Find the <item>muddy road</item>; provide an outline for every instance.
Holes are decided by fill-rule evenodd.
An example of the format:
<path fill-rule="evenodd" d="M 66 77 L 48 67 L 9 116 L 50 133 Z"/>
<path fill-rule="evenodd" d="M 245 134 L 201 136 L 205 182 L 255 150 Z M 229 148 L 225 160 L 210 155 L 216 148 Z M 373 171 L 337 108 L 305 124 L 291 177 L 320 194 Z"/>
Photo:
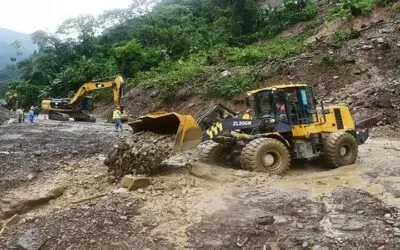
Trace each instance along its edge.
<path fill-rule="evenodd" d="M 117 140 L 130 134 L 128 127 L 123 133 L 114 132 L 110 124 L 100 123 L 93 124 L 41 121 L 35 125 L 13 124 L 0 127 L 0 245 L 1 249 L 15 248 L 30 249 L 186 249 L 329 249 L 334 248 L 397 249 L 400 244 L 400 155 L 400 137 L 383 138 L 383 129 L 377 130 L 376 136 L 360 147 L 359 157 L 356 164 L 328 171 L 321 162 L 297 162 L 286 176 L 279 177 L 198 163 L 185 167 L 184 160 L 196 158 L 196 151 L 176 158 L 158 174 L 148 177 L 152 185 L 132 191 L 122 188 L 103 162 Z"/>

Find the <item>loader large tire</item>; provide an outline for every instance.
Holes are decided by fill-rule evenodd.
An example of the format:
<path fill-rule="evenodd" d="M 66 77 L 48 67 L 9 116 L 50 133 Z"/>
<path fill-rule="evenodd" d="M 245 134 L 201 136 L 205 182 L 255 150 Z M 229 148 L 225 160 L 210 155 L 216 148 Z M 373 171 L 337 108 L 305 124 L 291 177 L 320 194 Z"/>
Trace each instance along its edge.
<path fill-rule="evenodd" d="M 247 144 L 243 149 L 241 155 L 241 165 L 243 169 L 248 170 L 254 171 L 280 175 L 288 171 L 291 161 L 290 154 L 287 147 L 281 142 L 275 139 L 271 138 L 260 138 L 252 141 Z"/>
<path fill-rule="evenodd" d="M 334 168 L 341 167 L 341 166 L 353 164 L 357 158 L 358 150 L 358 144 L 356 138 L 352 135 L 346 132 L 342 133 L 333 133 L 328 136 L 325 140 L 324 145 L 324 154 L 325 162 L 329 168 Z"/>
<path fill-rule="evenodd" d="M 226 156 L 230 154 L 230 148 L 231 147 L 211 141 L 202 149 L 201 156 L 201 160 L 207 163 L 212 163 L 220 165 L 225 165 L 229 162 L 226 161 Z"/>

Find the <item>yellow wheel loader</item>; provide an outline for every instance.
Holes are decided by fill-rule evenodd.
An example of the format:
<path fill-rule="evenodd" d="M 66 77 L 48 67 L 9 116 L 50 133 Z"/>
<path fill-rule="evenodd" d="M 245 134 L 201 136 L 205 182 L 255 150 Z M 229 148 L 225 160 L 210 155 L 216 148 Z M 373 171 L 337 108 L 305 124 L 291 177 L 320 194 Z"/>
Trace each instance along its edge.
<path fill-rule="evenodd" d="M 122 104 L 124 80 L 121 76 L 117 76 L 114 80 L 104 79 L 104 81 L 99 80 L 86 83 L 81 86 L 72 98 L 50 98 L 42 101 L 41 106 L 42 110 L 49 114 L 49 119 L 55 120 L 68 121 L 71 117 L 76 121 L 95 122 L 96 118 L 86 113 L 86 111 L 92 111 L 94 107 L 92 97 L 86 95 L 90 92 L 101 89 L 113 88 L 113 97 L 115 106 L 120 106 L 123 114 L 121 121 L 125 122 L 128 120 L 128 116 L 124 112 Z"/>
<path fill-rule="evenodd" d="M 293 84 L 289 85 L 281 85 L 249 91 L 246 100 L 247 106 L 252 109 L 251 119 L 243 119 L 236 113 L 222 105 L 217 105 L 196 121 L 192 116 L 161 112 L 149 114 L 130 124 L 135 132 L 147 130 L 159 133 L 176 133 L 175 151 L 190 149 L 202 142 L 207 142 L 203 150 L 203 156 L 205 160 L 217 163 L 231 163 L 247 170 L 263 172 L 274 174 L 284 174 L 290 167 L 292 159 L 311 159 L 317 157 L 322 157 L 328 167 L 334 168 L 355 163 L 358 152 L 358 145 L 362 144 L 368 139 L 368 131 L 355 130 L 355 125 L 348 107 L 344 106 L 332 106 L 324 108 L 322 101 L 321 106 L 317 108 L 317 103 L 312 88 L 304 84 Z"/>

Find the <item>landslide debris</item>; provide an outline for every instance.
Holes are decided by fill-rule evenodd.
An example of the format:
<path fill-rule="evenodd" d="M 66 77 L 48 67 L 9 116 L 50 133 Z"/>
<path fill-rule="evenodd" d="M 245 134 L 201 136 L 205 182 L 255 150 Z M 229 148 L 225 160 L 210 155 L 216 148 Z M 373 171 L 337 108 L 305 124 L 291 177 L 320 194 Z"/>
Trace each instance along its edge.
<path fill-rule="evenodd" d="M 398 225 L 400 221 L 399 215 L 397 210 L 389 207 L 381 201 L 362 190 L 343 188 L 334 191 L 331 196 L 321 196 L 314 200 L 309 198 L 306 192 L 297 189 L 281 191 L 266 188 L 244 192 L 239 192 L 224 200 L 228 205 L 223 209 L 202 218 L 201 222 L 193 225 L 187 231 L 190 246 L 197 249 L 236 249 L 240 247 L 244 249 L 376 249 L 395 249 L 400 242 Z"/>
<path fill-rule="evenodd" d="M 0 107 L 0 125 L 4 124 L 7 120 L 8 121 L 11 116 L 10 112 L 7 109 Z"/>
<path fill-rule="evenodd" d="M 163 167 L 162 162 L 170 156 L 173 148 L 175 135 L 171 134 L 158 134 L 147 131 L 143 131 L 141 132 L 127 136 L 117 145 L 113 149 L 108 155 L 108 156 L 104 163 L 109 167 L 109 171 L 118 179 L 119 179 L 128 174 L 154 174 Z"/>
<path fill-rule="evenodd" d="M 65 211 L 58 212 L 30 220 L 26 220 L 17 225 L 11 226 L 8 233 L 5 238 L 0 238 L 0 249 L 142 249 L 146 248 L 157 249 L 172 249 L 169 243 L 160 237 L 156 236 L 149 236 L 149 231 L 143 230 L 143 224 L 136 218 L 139 214 L 138 209 L 140 205 L 140 201 L 132 198 L 127 195 L 118 194 L 120 195 L 109 196 L 88 204 L 83 204 Z"/>

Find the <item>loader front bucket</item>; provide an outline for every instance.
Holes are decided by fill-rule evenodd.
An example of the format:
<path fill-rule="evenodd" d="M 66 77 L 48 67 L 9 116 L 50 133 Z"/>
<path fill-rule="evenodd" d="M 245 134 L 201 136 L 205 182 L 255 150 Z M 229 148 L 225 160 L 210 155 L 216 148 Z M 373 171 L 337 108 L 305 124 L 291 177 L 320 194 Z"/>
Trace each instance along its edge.
<path fill-rule="evenodd" d="M 165 112 L 157 112 L 153 113 L 150 113 L 145 116 L 139 117 L 136 121 L 129 123 L 134 132 L 135 133 L 141 131 L 149 131 L 160 134 L 176 134 L 175 142 L 173 151 L 176 152 L 182 151 L 194 148 L 202 141 L 202 131 L 195 120 L 191 115 L 182 115 L 178 113 L 172 112 L 169 113 Z"/>

